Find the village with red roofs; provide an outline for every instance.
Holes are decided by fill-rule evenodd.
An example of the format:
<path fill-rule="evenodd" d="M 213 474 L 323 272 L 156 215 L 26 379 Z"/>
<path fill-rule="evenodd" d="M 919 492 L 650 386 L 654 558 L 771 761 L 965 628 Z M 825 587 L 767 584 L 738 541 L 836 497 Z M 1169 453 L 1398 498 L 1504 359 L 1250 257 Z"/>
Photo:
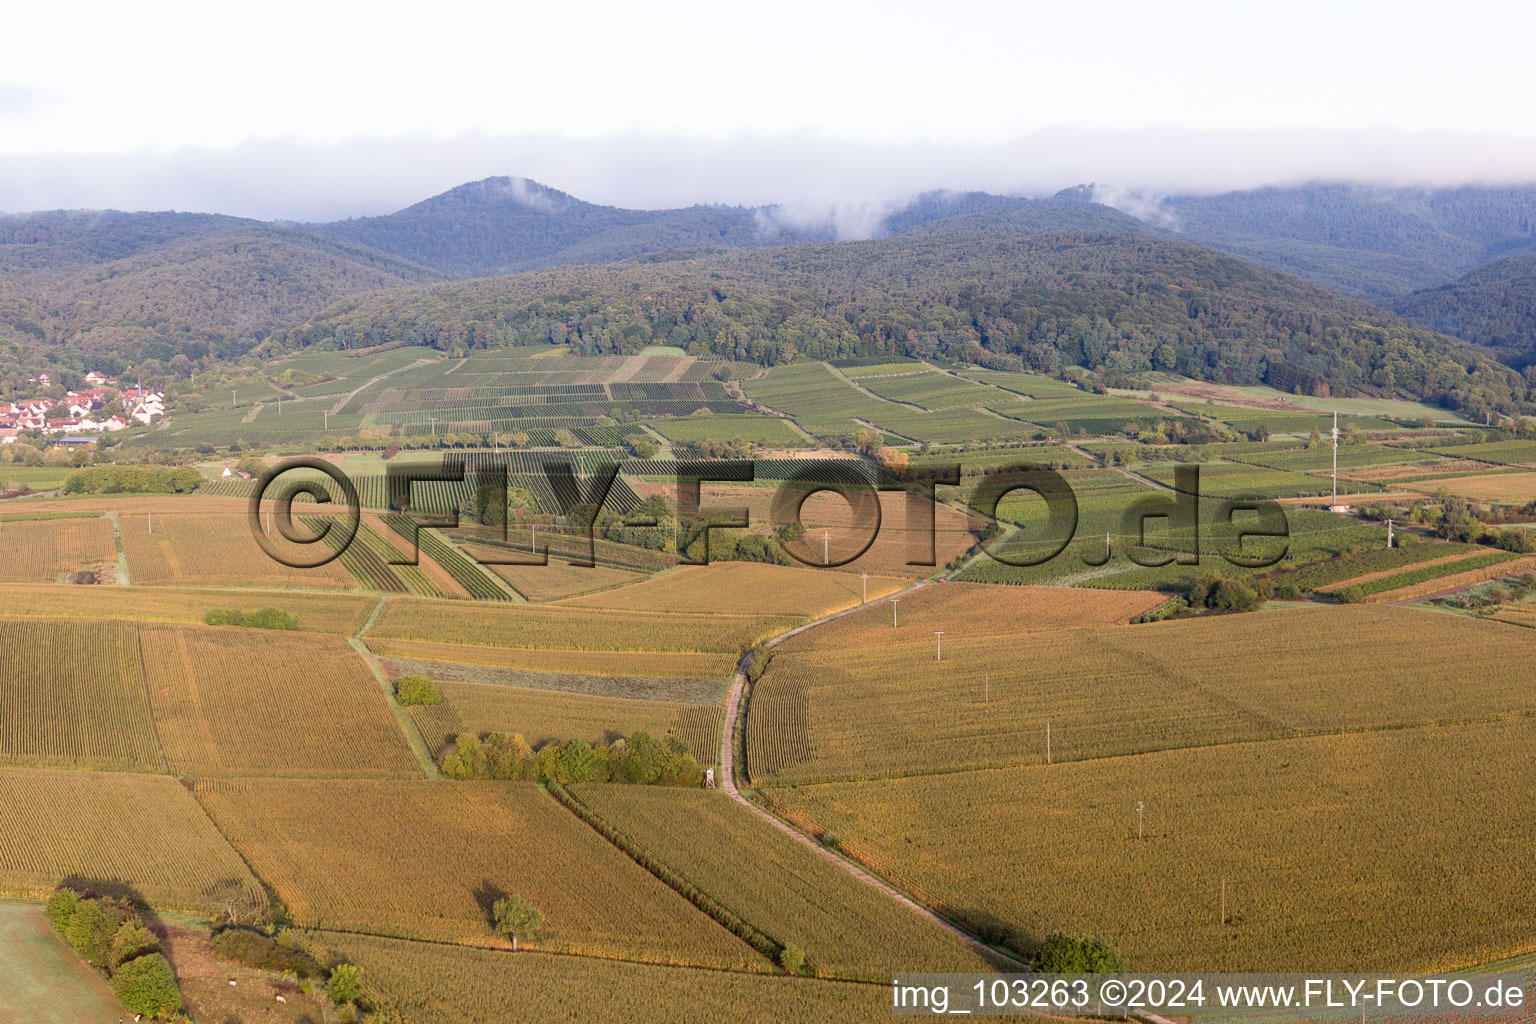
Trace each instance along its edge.
<path fill-rule="evenodd" d="M 11 443 L 22 432 L 37 431 L 45 434 L 87 437 L 123 430 L 135 425 L 148 425 L 165 414 L 164 395 L 141 387 L 119 388 L 117 380 L 92 370 L 85 378 L 87 388 L 67 391 L 62 399 L 40 397 L 14 402 L 0 402 L 0 443 Z M 40 391 L 50 389 L 53 383 L 47 374 L 41 374 L 35 381 Z"/>

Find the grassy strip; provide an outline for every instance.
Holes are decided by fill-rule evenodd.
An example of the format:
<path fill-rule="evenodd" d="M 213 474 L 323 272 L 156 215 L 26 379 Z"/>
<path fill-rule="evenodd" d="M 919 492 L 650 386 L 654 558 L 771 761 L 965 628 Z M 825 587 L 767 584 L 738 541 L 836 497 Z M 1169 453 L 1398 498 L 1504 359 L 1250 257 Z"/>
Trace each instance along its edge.
<path fill-rule="evenodd" d="M 1376 594 L 1412 586 L 1418 583 L 1478 570 L 1516 559 L 1516 553 L 1504 551 L 1491 551 L 1484 555 L 1427 566 L 1407 572 L 1380 578 L 1334 592 L 1344 602 L 1355 602 Z"/>
<path fill-rule="evenodd" d="M 0 522 L 44 521 L 48 520 L 82 518 L 95 518 L 104 514 L 99 510 L 79 510 L 77 511 L 48 511 L 17 513 L 0 514 Z"/>
<path fill-rule="evenodd" d="M 1444 543 L 1415 542 L 1392 548 L 1380 548 L 1266 573 L 1265 578 L 1275 585 L 1292 585 L 1303 591 L 1317 590 L 1373 573 L 1419 564 L 1433 559 L 1477 550 L 1476 545 Z"/>

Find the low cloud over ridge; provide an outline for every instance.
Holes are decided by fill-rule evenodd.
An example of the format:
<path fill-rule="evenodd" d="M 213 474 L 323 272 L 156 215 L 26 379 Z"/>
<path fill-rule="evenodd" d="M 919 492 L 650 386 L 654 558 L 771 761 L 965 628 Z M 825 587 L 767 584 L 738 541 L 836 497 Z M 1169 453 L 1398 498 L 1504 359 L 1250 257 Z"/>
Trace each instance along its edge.
<path fill-rule="evenodd" d="M 231 149 L 92 156 L 0 155 L 0 211 L 48 209 L 196 210 L 272 220 L 319 221 L 391 212 L 464 182 L 501 174 L 530 178 L 590 202 L 641 208 L 669 208 L 704 203 L 779 207 L 771 216 L 781 226 L 829 228 L 842 238 L 865 237 L 886 213 L 922 192 L 940 188 L 1042 197 L 1076 183 L 1099 182 L 1096 198 L 1138 216 L 1158 218 L 1157 196 L 1328 181 L 1423 187 L 1536 183 L 1536 138 L 1445 132 L 1275 130 L 1234 132 L 1151 129 L 1123 132 L 1060 128 L 1043 130 L 996 144 L 864 143 L 817 137 L 751 137 L 717 140 L 642 135 L 576 139 L 547 136 L 372 139 L 325 145 L 279 139 L 249 142 Z"/>

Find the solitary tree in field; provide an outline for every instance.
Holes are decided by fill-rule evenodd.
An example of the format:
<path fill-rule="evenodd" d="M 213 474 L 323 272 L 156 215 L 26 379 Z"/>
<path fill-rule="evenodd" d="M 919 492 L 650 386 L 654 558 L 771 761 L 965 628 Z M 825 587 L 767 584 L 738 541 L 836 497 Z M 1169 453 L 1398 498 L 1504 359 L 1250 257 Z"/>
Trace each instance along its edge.
<path fill-rule="evenodd" d="M 543 925 L 543 914 L 524 898 L 515 893 L 504 898 L 498 899 L 493 906 L 493 914 L 496 933 L 512 938 L 514 952 L 516 950 L 519 937 L 527 938 L 533 936 Z"/>

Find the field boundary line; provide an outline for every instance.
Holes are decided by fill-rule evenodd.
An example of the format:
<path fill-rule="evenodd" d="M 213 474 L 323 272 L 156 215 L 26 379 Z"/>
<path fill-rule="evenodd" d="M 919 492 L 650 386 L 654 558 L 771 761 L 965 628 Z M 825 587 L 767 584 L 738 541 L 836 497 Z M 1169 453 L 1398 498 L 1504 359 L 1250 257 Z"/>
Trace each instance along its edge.
<path fill-rule="evenodd" d="M 115 569 L 115 585 L 122 586 L 130 586 L 130 570 L 119 526 L 119 514 L 117 509 L 110 509 L 105 512 L 106 519 L 110 522 L 117 554 Z"/>
<path fill-rule="evenodd" d="M 167 774 L 171 774 L 168 757 L 160 734 L 159 721 L 154 712 L 154 703 L 150 688 L 149 676 L 143 646 L 144 640 L 140 623 L 134 621 L 133 626 L 134 643 L 137 651 L 142 684 L 144 688 L 144 696 L 149 714 L 150 726 L 159 755 L 162 770 Z"/>
<path fill-rule="evenodd" d="M 1076 445 L 1063 441 L 1064 446 L 1073 452 L 1104 468 L 1109 469 L 1139 483 L 1147 485 L 1157 489 L 1169 492 L 1176 492 L 1175 488 L 1153 478 L 1134 472 L 1123 467 L 1110 465 L 1107 459 L 1102 460 Z"/>
<path fill-rule="evenodd" d="M 789 973 L 773 961 L 774 957 L 742 932 L 749 932 L 761 937 L 765 944 L 783 949 L 785 945 L 733 911 L 675 868 L 647 852 L 640 842 L 589 806 L 562 784 L 556 783 L 546 791 L 554 800 L 619 851 L 717 924 L 735 936 L 770 963 L 776 973 Z"/>
<path fill-rule="evenodd" d="M 721 788 L 732 799 L 780 831 L 864 883 L 962 939 L 986 957 L 1028 968 L 1026 964 L 1011 955 L 1000 952 L 851 861 L 834 853 L 804 833 L 742 795 L 736 781 L 736 743 L 745 709 L 743 698 L 747 681 L 746 673 L 753 659 L 753 652 L 747 652 L 738 664 L 726 706 L 719 761 L 721 768 Z M 919 581 L 911 586 L 881 598 L 817 619 L 765 641 L 760 650 L 764 653 L 786 640 L 812 628 L 874 606 L 912 594 L 928 585 L 927 581 Z"/>
<path fill-rule="evenodd" d="M 434 359 L 418 359 L 411 363 L 387 372 L 371 379 L 345 395 L 328 410 L 329 415 L 340 415 L 343 408 L 358 394 L 379 381 L 407 369 L 413 369 L 438 361 Z M 462 359 L 458 365 L 462 365 Z"/>
<path fill-rule="evenodd" d="M 349 644 L 370 670 L 381 687 L 407 744 L 420 763 L 426 778 L 441 780 L 442 776 L 436 765 L 427 742 L 414 718 L 398 701 L 387 675 L 377 657 L 368 647 L 362 638 L 381 613 L 387 601 L 386 597 L 380 597 L 373 611 L 357 632 L 347 638 Z"/>
<path fill-rule="evenodd" d="M 849 377 L 836 367 L 829 363 L 825 363 L 834 377 L 863 395 L 878 401 L 909 409 L 924 414 L 931 414 L 936 411 L 909 401 L 888 398 L 873 391 Z"/>

